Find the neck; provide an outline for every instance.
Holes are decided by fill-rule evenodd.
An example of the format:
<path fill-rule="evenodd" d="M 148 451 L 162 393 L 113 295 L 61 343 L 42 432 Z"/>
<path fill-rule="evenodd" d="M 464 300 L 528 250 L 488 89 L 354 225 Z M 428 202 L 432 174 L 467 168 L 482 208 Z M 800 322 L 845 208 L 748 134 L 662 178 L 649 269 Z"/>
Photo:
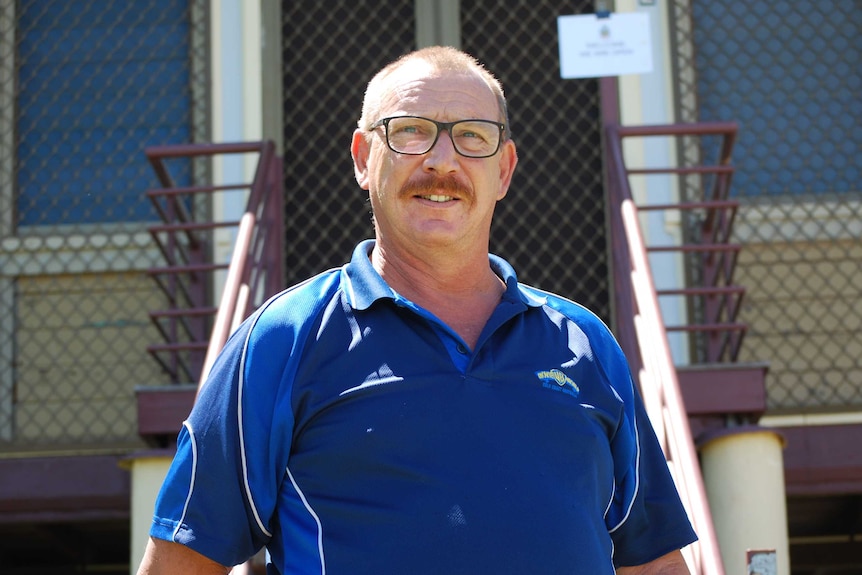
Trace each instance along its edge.
<path fill-rule="evenodd" d="M 410 299 L 417 296 L 456 298 L 472 296 L 478 292 L 497 291 L 502 284 L 490 267 L 487 250 L 475 250 L 471 252 L 443 253 L 439 250 L 428 253 L 414 253 L 385 246 L 378 242 L 371 255 L 372 264 L 378 272 L 395 291 Z"/>
<path fill-rule="evenodd" d="M 499 302 L 505 288 L 502 281 L 490 267 L 487 250 L 470 254 L 459 253 L 456 258 L 446 254 L 436 257 L 420 256 L 389 250 L 378 244 L 371 255 L 372 264 L 391 288 L 401 295 L 434 314 L 461 336 L 470 347 L 474 347 L 485 324 Z"/>

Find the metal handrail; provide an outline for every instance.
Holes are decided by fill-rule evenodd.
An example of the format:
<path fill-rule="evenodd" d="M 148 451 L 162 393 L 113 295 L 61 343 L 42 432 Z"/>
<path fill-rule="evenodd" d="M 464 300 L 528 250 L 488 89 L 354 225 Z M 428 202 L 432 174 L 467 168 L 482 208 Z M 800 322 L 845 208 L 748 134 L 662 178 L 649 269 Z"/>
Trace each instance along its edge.
<path fill-rule="evenodd" d="M 281 162 L 274 152 L 274 144 L 268 142 L 261 155 L 256 176 L 251 188 L 247 209 L 240 219 L 236 238 L 218 311 L 215 320 L 198 384 L 198 392 L 232 331 L 265 299 L 277 293 L 282 287 L 282 278 L 283 204 Z M 263 228 L 277 233 L 267 235 L 261 232 L 261 223 L 268 219 L 274 220 L 276 225 Z M 259 299 L 255 298 L 255 288 L 261 278 L 266 279 Z"/>
<path fill-rule="evenodd" d="M 631 257 L 631 285 L 638 313 L 634 318 L 636 332 L 641 351 L 642 367 L 638 374 L 642 394 L 652 422 L 667 457 L 676 483 L 700 541 L 684 550 L 687 561 L 697 574 L 723 575 L 724 571 L 711 514 L 686 412 L 663 323 L 634 204 L 631 200 L 625 200 L 620 208 Z"/>
<path fill-rule="evenodd" d="M 651 173 L 714 173 L 718 175 L 708 201 L 717 203 L 703 207 L 719 210 L 736 207 L 727 198 L 731 173 L 730 156 L 736 124 L 717 123 L 709 124 L 631 127 L 623 128 L 613 124 L 607 126 L 606 136 L 610 220 L 618 336 L 638 381 L 648 414 L 664 451 L 681 497 L 700 540 L 683 550 L 688 565 L 696 575 L 725 575 L 704 484 L 680 387 L 658 301 L 659 296 L 648 261 L 649 247 L 645 244 L 628 180 L 629 174 L 639 170 L 627 170 L 622 151 L 622 137 L 668 135 L 674 136 L 711 134 L 724 136 L 718 166 L 698 166 L 696 170 L 686 170 L 674 167 L 647 170 Z M 715 284 L 669 291 L 686 295 L 731 297 L 740 295 L 741 288 L 717 283 L 730 278 L 726 269 L 724 277 L 714 274 L 710 278 Z M 725 229 L 723 235 L 706 237 L 708 242 L 719 241 L 698 250 L 708 253 L 721 252 L 729 235 Z M 722 323 L 713 321 L 689 329 L 711 330 L 740 329 L 739 323 L 730 328 L 731 321 Z M 709 214 L 707 221 L 711 227 L 714 222 L 714 214 Z M 679 209 L 673 205 L 668 205 L 667 209 Z"/>
<path fill-rule="evenodd" d="M 151 147 L 145 151 L 162 187 L 146 191 L 163 223 L 150 226 L 149 230 L 164 258 L 165 265 L 153 267 L 148 271 L 168 298 L 168 308 L 151 312 L 150 316 L 166 343 L 150 345 L 148 350 L 170 374 L 175 384 L 195 379 L 200 385 L 234 327 L 265 300 L 282 288 L 283 196 L 281 161 L 271 141 L 213 144 L 191 144 Z M 177 186 L 169 173 L 168 162 L 256 152 L 258 161 L 252 181 L 237 184 Z M 196 197 L 234 190 L 248 190 L 247 207 L 239 220 L 216 222 L 195 213 Z M 230 264 L 212 263 L 210 232 L 224 228 L 237 230 Z M 207 294 L 214 272 L 227 269 L 227 274 L 218 307 L 213 306 Z M 211 331 L 205 327 L 213 323 Z"/>

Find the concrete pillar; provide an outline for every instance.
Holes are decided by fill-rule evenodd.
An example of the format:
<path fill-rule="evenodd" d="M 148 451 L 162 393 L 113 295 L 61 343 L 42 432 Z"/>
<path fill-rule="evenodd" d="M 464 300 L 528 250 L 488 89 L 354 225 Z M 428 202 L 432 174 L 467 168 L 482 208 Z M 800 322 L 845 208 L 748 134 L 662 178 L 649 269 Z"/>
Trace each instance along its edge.
<path fill-rule="evenodd" d="M 747 575 L 747 551 L 754 549 L 776 549 L 777 575 L 789 575 L 790 571 L 783 458 L 784 437 L 772 430 L 755 425 L 724 429 L 705 438 L 700 445 L 702 471 L 721 553 L 727 575 Z"/>
<path fill-rule="evenodd" d="M 147 544 L 156 499 L 173 457 L 173 450 L 166 450 L 134 454 L 123 463 L 131 473 L 131 508 L 130 575 L 135 575 Z"/>

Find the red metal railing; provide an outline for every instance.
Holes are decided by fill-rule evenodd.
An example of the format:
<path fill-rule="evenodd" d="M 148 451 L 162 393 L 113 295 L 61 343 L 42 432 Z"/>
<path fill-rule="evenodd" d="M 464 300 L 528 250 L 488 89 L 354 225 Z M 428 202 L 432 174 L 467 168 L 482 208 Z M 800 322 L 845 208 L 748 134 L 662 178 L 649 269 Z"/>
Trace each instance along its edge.
<path fill-rule="evenodd" d="M 694 361 L 698 363 L 736 362 L 747 325 L 737 320 L 745 288 L 733 283 L 733 274 L 741 245 L 730 241 L 732 227 L 739 203 L 728 197 L 733 170 L 730 159 L 737 128 L 734 123 L 700 123 L 682 125 L 624 127 L 612 125 L 607 128 L 610 161 L 619 173 L 612 175 L 622 183 L 614 187 L 626 197 L 616 197 L 615 206 L 625 199 L 632 199 L 628 181 L 630 176 L 663 174 L 712 176 L 712 186 L 699 199 L 667 204 L 646 204 L 637 206 L 639 211 L 675 211 L 686 214 L 698 213 L 699 222 L 687 231 L 692 235 L 679 245 L 646 246 L 648 253 L 666 252 L 684 254 L 687 262 L 693 269 L 692 285 L 680 288 L 658 290 L 658 296 L 681 296 L 687 298 L 691 320 L 687 324 L 666 326 L 667 332 L 685 332 L 691 334 L 695 349 Z M 621 143 L 624 138 L 661 137 L 659 136 L 688 137 L 716 136 L 722 138 L 717 160 L 714 164 L 679 167 L 627 168 L 623 159 Z M 627 297 L 624 291 L 616 290 L 618 304 Z"/>
<path fill-rule="evenodd" d="M 173 383 L 202 382 L 233 328 L 265 300 L 282 288 L 283 196 L 281 160 L 275 153 L 274 143 L 268 142 L 176 145 L 146 148 L 146 154 L 162 187 L 146 191 L 163 223 L 151 226 L 149 230 L 164 258 L 165 265 L 149 269 L 150 274 L 167 297 L 167 309 L 150 312 L 150 316 L 165 342 L 149 346 L 148 350 L 170 375 Z M 257 154 L 257 165 L 252 181 L 227 185 L 177 186 L 169 172 L 169 164 L 232 154 Z M 211 199 L 216 193 L 247 191 L 247 206 L 239 220 L 214 222 L 210 213 Z M 213 232 L 217 229 L 234 229 L 236 235 L 230 264 L 212 262 Z M 211 296 L 215 273 L 220 270 L 228 270 L 218 307 L 210 303 L 218 299 Z"/>
<path fill-rule="evenodd" d="M 731 227 L 738 204 L 727 197 L 733 168 L 730 164 L 731 151 L 737 128 L 731 123 L 704 124 L 632 127 L 608 126 L 606 135 L 611 239 L 614 256 L 614 288 L 618 336 L 640 386 L 646 408 L 661 443 L 682 498 L 700 539 L 698 543 L 683 550 L 689 565 L 697 575 L 724 575 L 724 570 L 690 427 L 667 337 L 668 330 L 707 334 L 699 356 L 709 363 L 736 360 L 745 326 L 735 320 L 744 289 L 731 283 L 739 246 L 729 242 Z M 660 136 L 702 136 L 706 134 L 723 138 L 717 164 L 685 167 L 627 168 L 622 151 L 622 138 Z M 702 200 L 672 204 L 635 206 L 628 178 L 635 174 L 712 175 L 712 187 Z M 638 216 L 640 210 L 677 210 L 683 213 L 698 210 L 700 226 L 694 241 L 679 245 L 649 246 L 645 244 Z M 648 259 L 649 252 L 674 252 L 699 255 L 688 260 L 699 265 L 699 285 L 663 290 L 656 290 Z M 665 326 L 659 306 L 660 296 L 682 296 L 694 300 L 695 320 L 680 326 Z"/>

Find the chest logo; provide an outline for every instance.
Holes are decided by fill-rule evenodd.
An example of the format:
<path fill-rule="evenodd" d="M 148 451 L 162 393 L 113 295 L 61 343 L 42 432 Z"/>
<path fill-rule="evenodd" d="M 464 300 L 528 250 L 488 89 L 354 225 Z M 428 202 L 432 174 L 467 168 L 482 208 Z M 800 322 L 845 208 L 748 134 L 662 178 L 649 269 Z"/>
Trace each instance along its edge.
<path fill-rule="evenodd" d="M 550 370 L 541 370 L 536 372 L 536 375 L 542 383 L 543 388 L 563 392 L 578 398 L 580 389 L 575 382 L 563 372 L 558 369 L 552 369 Z"/>

